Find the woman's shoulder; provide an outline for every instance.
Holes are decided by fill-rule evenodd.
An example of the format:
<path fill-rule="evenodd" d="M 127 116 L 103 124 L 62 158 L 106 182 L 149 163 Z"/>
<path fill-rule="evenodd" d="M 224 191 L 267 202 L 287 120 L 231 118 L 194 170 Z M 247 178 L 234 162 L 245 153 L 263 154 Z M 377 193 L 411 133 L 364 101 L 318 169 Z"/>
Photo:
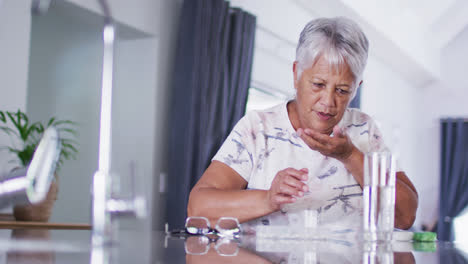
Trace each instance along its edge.
<path fill-rule="evenodd" d="M 267 124 L 275 122 L 282 120 L 285 115 L 287 116 L 286 102 L 267 108 L 263 109 L 250 110 L 244 115 L 243 119 L 253 124 Z"/>
<path fill-rule="evenodd" d="M 341 126 L 345 128 L 356 127 L 369 126 L 369 124 L 373 122 L 372 118 L 370 116 L 359 109 L 355 108 L 347 108 L 340 123 Z"/>

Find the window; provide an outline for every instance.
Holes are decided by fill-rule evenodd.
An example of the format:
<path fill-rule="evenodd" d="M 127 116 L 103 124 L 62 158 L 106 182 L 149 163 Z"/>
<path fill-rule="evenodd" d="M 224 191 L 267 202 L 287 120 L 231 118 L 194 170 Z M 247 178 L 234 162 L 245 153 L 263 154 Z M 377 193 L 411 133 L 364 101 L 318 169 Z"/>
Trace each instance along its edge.
<path fill-rule="evenodd" d="M 269 88 L 271 89 L 256 87 L 250 87 L 248 93 L 247 105 L 246 106 L 246 111 L 266 109 L 279 104 L 283 102 L 292 97 L 293 96 L 289 95 L 282 91 L 278 91 L 275 89 Z"/>

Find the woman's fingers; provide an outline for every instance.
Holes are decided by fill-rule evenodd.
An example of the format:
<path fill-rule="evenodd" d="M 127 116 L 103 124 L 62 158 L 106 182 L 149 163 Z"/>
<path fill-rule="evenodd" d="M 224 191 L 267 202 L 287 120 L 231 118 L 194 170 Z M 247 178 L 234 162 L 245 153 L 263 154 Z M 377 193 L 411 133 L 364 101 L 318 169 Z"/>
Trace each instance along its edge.
<path fill-rule="evenodd" d="M 287 203 L 291 203 L 296 201 L 296 198 L 291 196 L 285 195 L 281 195 L 279 194 L 273 197 L 275 203 L 279 205 L 285 204 Z"/>
<path fill-rule="evenodd" d="M 319 152 L 326 156 L 329 156 L 341 160 L 346 159 L 350 154 L 353 149 L 353 145 L 351 141 L 343 130 L 340 127 L 336 126 L 333 129 L 335 135 L 332 136 L 321 134 L 309 128 L 305 129 L 298 129 L 298 134 L 310 148 Z"/>
<path fill-rule="evenodd" d="M 305 177 L 301 177 L 299 181 L 299 179 L 295 177 L 291 177 L 289 174 L 288 176 L 286 176 L 284 180 L 285 184 L 286 184 L 295 188 L 300 191 L 306 192 L 308 189 L 307 185 L 303 182 L 301 181 L 307 178 Z"/>
<path fill-rule="evenodd" d="M 304 130 L 305 134 L 307 135 L 313 139 L 320 144 L 324 146 L 330 144 L 330 139 L 331 139 L 329 135 L 322 134 L 308 128 Z"/>
<path fill-rule="evenodd" d="M 299 170 L 292 168 L 288 168 L 286 169 L 281 171 L 278 173 L 285 175 L 289 175 L 298 179 L 298 180 L 302 180 L 304 181 L 308 179 L 308 169 L 306 168 Z"/>
<path fill-rule="evenodd" d="M 303 193 L 302 188 L 293 186 L 290 185 L 285 182 L 285 183 L 280 185 L 278 191 L 278 193 L 285 195 L 296 196 L 303 196 Z"/>
<path fill-rule="evenodd" d="M 306 181 L 308 178 L 308 170 L 305 168 L 299 170 L 292 168 L 287 168 L 277 173 L 273 181 L 269 191 L 269 196 L 270 202 L 274 208 L 279 209 L 281 204 L 290 203 L 294 202 L 297 199 L 294 197 L 299 197 L 303 196 L 304 192 L 308 191 L 308 186 L 302 181 Z"/>

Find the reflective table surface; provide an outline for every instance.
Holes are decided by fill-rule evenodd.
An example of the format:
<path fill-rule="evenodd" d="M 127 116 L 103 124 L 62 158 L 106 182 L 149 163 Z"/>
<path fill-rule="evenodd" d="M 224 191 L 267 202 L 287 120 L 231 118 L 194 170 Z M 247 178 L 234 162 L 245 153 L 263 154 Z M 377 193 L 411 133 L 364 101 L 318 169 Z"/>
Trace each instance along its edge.
<path fill-rule="evenodd" d="M 20 230 L 0 230 L 0 264 L 7 263 L 91 263 L 95 264 L 116 263 L 426 263 L 467 263 L 465 257 L 466 253 L 458 248 L 456 244 L 443 242 L 424 243 L 402 242 L 395 241 L 390 244 L 368 244 L 341 237 L 315 240 L 262 238 L 250 235 L 243 236 L 238 240 L 228 240 L 199 237 L 170 237 L 161 231 L 145 232 L 121 230 L 115 242 L 104 246 L 91 246 L 92 235 L 90 230 Z"/>

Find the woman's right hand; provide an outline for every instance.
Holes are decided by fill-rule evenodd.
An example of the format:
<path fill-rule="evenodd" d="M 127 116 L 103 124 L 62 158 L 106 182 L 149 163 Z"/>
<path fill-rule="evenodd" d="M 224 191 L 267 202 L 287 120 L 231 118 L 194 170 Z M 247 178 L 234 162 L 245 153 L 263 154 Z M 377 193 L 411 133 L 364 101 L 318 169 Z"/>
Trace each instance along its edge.
<path fill-rule="evenodd" d="M 268 201 L 270 208 L 275 211 L 279 210 L 282 204 L 292 203 L 296 201 L 296 197 L 301 197 L 305 194 L 303 193 L 308 191 L 308 186 L 302 181 L 307 181 L 308 177 L 308 169 L 304 168 L 299 170 L 292 168 L 288 168 L 278 172 L 273 180 L 270 188 L 267 193 Z"/>

